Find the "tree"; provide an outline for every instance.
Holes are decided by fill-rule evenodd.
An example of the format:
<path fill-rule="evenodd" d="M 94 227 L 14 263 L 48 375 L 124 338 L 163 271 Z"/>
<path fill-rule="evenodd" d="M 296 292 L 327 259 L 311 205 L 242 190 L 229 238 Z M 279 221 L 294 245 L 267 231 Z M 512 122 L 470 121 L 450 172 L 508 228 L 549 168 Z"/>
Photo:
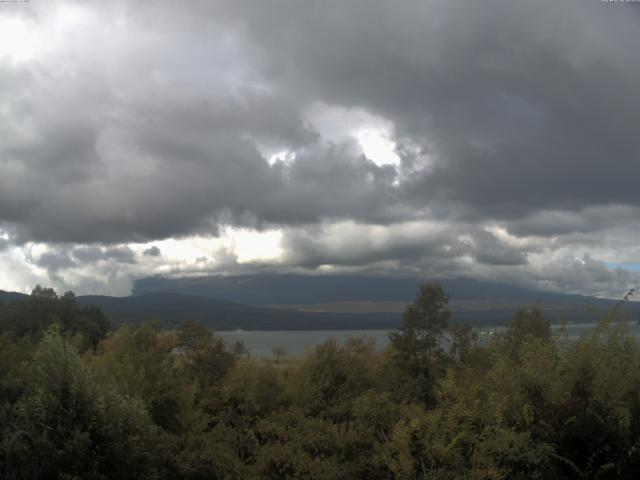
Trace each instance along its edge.
<path fill-rule="evenodd" d="M 429 361 L 434 354 L 441 351 L 441 337 L 447 326 L 450 315 L 448 308 L 448 297 L 439 283 L 429 283 L 422 286 L 417 297 L 414 302 L 406 307 L 401 325 L 399 330 L 390 334 L 390 340 L 398 354 L 404 360 L 410 363 L 415 362 Z"/>
<path fill-rule="evenodd" d="M 114 385 L 117 389 L 143 401 L 155 424 L 170 432 L 182 432 L 194 421 L 193 406 L 194 389 L 179 362 L 178 356 L 172 353 L 175 346 L 175 339 L 170 335 L 158 331 L 153 324 L 146 323 L 134 329 L 126 324 L 101 343 L 98 348 L 99 355 L 92 358 L 92 365 L 97 373 L 101 374 L 104 381 Z"/>
<path fill-rule="evenodd" d="M 478 339 L 478 333 L 472 326 L 466 323 L 462 323 L 454 326 L 450 329 L 451 341 L 450 353 L 452 357 L 464 363 L 467 359 Z"/>
<path fill-rule="evenodd" d="M 94 349 L 111 329 L 111 322 L 100 309 L 92 305 L 86 306 L 79 306 L 74 292 L 67 292 L 60 297 L 52 288 L 45 288 L 38 285 L 33 290 L 30 296 L 11 302 L 0 310 L 0 322 L 4 331 L 9 331 L 20 337 L 28 337 L 37 342 L 41 339 L 45 330 L 54 323 L 60 327 L 60 333 L 67 338 L 74 338 L 73 342 L 78 349 L 83 352 L 89 349 Z"/>
<path fill-rule="evenodd" d="M 186 322 L 180 330 L 177 340 L 177 346 L 183 349 L 183 358 L 184 364 L 195 380 L 198 387 L 199 396 L 204 395 L 211 387 L 215 385 L 226 375 L 236 362 L 235 354 L 227 351 L 226 344 L 222 338 L 215 335 L 208 327 L 192 322 Z"/>
<path fill-rule="evenodd" d="M 275 363 L 279 363 L 279 361 L 287 355 L 287 351 L 285 347 L 283 346 L 277 345 L 277 346 L 272 347 L 271 352 L 275 358 Z"/>
<path fill-rule="evenodd" d="M 250 352 L 249 350 L 244 343 L 243 341 L 237 340 L 232 344 L 231 351 L 236 358 L 239 358 L 247 356 L 248 357 L 250 356 Z"/>
<path fill-rule="evenodd" d="M 419 399 L 431 404 L 433 384 L 436 374 L 436 366 L 443 357 L 442 344 L 443 333 L 446 329 L 450 315 L 448 307 L 448 297 L 439 283 L 428 283 L 422 285 L 414 302 L 406 307 L 401 325 L 398 331 L 391 332 L 389 336 L 393 351 L 393 358 L 403 371 L 409 374 L 408 381 L 414 383 L 413 388 Z"/>
<path fill-rule="evenodd" d="M 45 332 L 26 374 L 28 378 L 24 393 L 17 403 L 15 410 L 15 424 L 30 432 L 34 438 L 41 478 L 87 478 L 94 479 L 117 478 L 152 478 L 156 475 L 162 446 L 159 442 L 158 429 L 154 426 L 142 402 L 119 392 L 100 382 L 90 367 L 83 363 L 76 350 L 60 336 L 58 329 L 54 324 Z"/>
<path fill-rule="evenodd" d="M 41 285 L 36 285 L 32 291 L 31 296 L 35 298 L 56 299 L 58 298 L 58 296 L 54 289 L 46 287 L 42 287 Z"/>
<path fill-rule="evenodd" d="M 537 305 L 528 310 L 521 308 L 517 309 L 507 327 L 503 340 L 507 352 L 513 357 L 517 356 L 518 351 L 527 338 L 537 338 L 545 340 L 551 338 L 551 331 L 549 322 L 544 317 L 542 312 Z"/>

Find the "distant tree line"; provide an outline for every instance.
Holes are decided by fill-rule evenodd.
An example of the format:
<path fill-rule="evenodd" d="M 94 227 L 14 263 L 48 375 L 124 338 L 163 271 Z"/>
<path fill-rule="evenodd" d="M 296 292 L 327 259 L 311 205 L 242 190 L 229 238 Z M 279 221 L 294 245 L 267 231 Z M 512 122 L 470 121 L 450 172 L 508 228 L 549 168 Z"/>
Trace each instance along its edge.
<path fill-rule="evenodd" d="M 8 443 L 15 431 L 24 430 L 32 435 L 40 478 L 55 479 L 498 479 L 536 479 L 636 478 L 640 468 L 640 348 L 622 324 L 607 318 L 578 341 L 570 341 L 562 330 L 554 334 L 538 308 L 517 310 L 505 333 L 488 342 L 479 343 L 477 332 L 469 325 L 449 326 L 448 298 L 439 284 L 425 284 L 405 311 L 401 328 L 390 334 L 390 345 L 379 352 L 370 338 L 351 338 L 344 344 L 329 340 L 304 357 L 291 359 L 278 352 L 272 360 L 251 359 L 242 344 L 229 345 L 202 325 L 186 322 L 178 331 L 166 332 L 149 323 L 135 327 L 126 325 L 114 330 L 99 309 L 78 306 L 72 293 L 58 296 L 53 290 L 37 287 L 29 298 L 0 305 L 0 472 L 4 472 Z M 23 442 L 11 446 L 15 469 L 28 467 L 32 455 Z"/>

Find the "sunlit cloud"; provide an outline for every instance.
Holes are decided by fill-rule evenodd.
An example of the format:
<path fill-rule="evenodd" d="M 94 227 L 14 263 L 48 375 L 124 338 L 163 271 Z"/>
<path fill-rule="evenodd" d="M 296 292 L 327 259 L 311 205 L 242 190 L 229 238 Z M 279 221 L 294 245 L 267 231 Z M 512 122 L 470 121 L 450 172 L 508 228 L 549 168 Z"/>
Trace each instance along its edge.
<path fill-rule="evenodd" d="M 309 14 L 302 2 L 200 2 L 189 7 L 174 3 L 68 1 L 7 3 L 0 10 L 0 288 L 27 291 L 37 282 L 87 293 L 128 293 L 134 279 L 148 275 L 181 276 L 261 272 L 352 273 L 429 277 L 462 276 L 583 293 L 615 292 L 638 281 L 640 210 L 635 180 L 640 176 L 640 142 L 632 126 L 640 122 L 635 87 L 640 81 L 640 62 L 630 40 L 638 35 L 635 17 L 593 2 L 541 0 L 524 6 L 510 1 L 460 6 L 455 2 L 410 0 L 391 12 L 363 0 L 336 4 Z M 296 11 L 298 22 L 281 22 Z"/>
<path fill-rule="evenodd" d="M 13 17 L 9 16 L 5 17 L 0 16 L 0 61 L 7 59 L 11 61 L 24 62 L 32 59 L 37 51 L 41 46 L 42 39 L 38 34 L 35 27 L 29 24 L 28 20 L 15 16 Z"/>

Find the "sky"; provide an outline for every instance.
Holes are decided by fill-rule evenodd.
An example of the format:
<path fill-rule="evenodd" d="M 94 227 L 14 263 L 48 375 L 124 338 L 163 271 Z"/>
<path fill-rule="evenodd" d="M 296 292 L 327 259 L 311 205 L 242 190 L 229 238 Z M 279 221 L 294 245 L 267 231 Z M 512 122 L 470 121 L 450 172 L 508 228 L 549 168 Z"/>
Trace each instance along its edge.
<path fill-rule="evenodd" d="M 0 289 L 28 291 L 37 283 L 79 293 L 128 294 L 135 278 L 273 272 L 406 276 L 426 278 L 465 277 L 565 292 L 619 297 L 640 282 L 640 94 L 640 57 L 636 52 L 640 31 L 640 3 L 591 0 L 482 1 L 412 0 L 351 0 L 345 3 L 321 0 L 68 1 L 0 2 Z"/>

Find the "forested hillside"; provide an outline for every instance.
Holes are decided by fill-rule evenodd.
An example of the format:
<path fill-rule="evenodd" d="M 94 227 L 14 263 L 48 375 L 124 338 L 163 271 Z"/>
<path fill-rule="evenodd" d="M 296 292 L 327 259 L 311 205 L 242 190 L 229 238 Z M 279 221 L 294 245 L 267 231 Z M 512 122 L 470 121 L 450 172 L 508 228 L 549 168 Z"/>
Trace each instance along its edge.
<path fill-rule="evenodd" d="M 52 290 L 37 288 L 30 297 L 0 305 L 0 470 L 26 474 L 35 459 L 40 478 L 65 479 L 425 479 L 636 478 L 640 467 L 640 348 L 626 333 L 624 319 L 625 302 L 618 303 L 592 332 L 575 342 L 560 334 L 552 337 L 549 324 L 537 308 L 517 310 L 503 336 L 482 345 L 469 325 L 449 325 L 448 299 L 439 284 L 426 284 L 405 311 L 401 327 L 390 335 L 390 347 L 379 353 L 367 338 L 353 339 L 342 345 L 330 340 L 305 357 L 257 360 L 248 356 L 242 344 L 227 345 L 209 329 L 187 322 L 178 331 L 166 332 L 149 323 L 138 326 L 123 325 L 115 331 L 98 309 L 79 306 L 71 292 L 58 297 Z M 5 464 L 13 433 L 26 430 L 34 441 L 33 453 L 23 439 L 11 446 L 11 465 Z"/>
<path fill-rule="evenodd" d="M 389 329 L 398 327 L 401 317 L 399 313 L 364 314 L 303 312 L 285 309 L 268 308 L 238 303 L 214 298 L 162 292 L 123 297 L 95 296 L 83 296 L 78 298 L 79 304 L 99 306 L 117 324 L 127 323 L 139 324 L 145 321 L 156 321 L 166 328 L 177 328 L 187 319 L 217 330 L 320 330 L 343 329 Z"/>
<path fill-rule="evenodd" d="M 89 295 L 75 297 L 80 306 L 98 306 L 116 326 L 125 323 L 138 325 L 146 321 L 159 322 L 163 328 L 175 329 L 188 319 L 217 330 L 326 330 L 393 329 L 399 326 L 404 308 L 410 301 L 419 285 L 418 279 L 292 275 L 246 275 L 175 279 L 150 278 L 137 281 L 133 295 L 125 297 Z M 601 315 L 615 305 L 615 300 L 532 290 L 490 282 L 464 279 L 451 279 L 440 282 L 449 294 L 450 324 L 470 323 L 476 326 L 490 326 L 505 325 L 520 305 L 538 305 L 550 323 L 557 324 L 563 321 L 578 323 L 596 322 Z M 0 301 L 6 302 L 27 297 L 23 294 L 0 291 Z M 640 313 L 640 302 L 629 302 L 628 307 L 631 319 L 638 320 Z"/>
<path fill-rule="evenodd" d="M 404 306 L 410 302 L 421 281 L 417 278 L 402 278 L 383 276 L 313 275 L 291 274 L 256 274 L 252 275 L 222 275 L 190 278 L 174 278 L 152 277 L 139 279 L 134 283 L 133 296 L 164 293 L 226 300 L 247 305 L 276 306 L 305 313 L 322 313 L 328 321 L 332 316 L 341 314 L 342 318 L 333 318 L 356 327 L 362 320 L 348 314 L 368 314 L 372 325 L 366 328 L 381 328 L 373 325 L 384 325 L 388 328 L 396 328 L 399 323 Z M 506 324 L 518 307 L 524 305 L 538 305 L 552 324 L 566 321 L 580 323 L 597 321 L 601 314 L 614 306 L 616 301 L 606 298 L 532 289 L 500 283 L 496 281 L 461 278 L 445 278 L 438 281 L 449 294 L 452 323 L 468 322 L 478 325 L 493 326 Z M 640 318 L 640 302 L 629 302 L 629 309 L 634 319 Z M 309 323 L 322 322 L 322 314 L 315 317 L 308 317 Z M 261 323 L 261 329 L 269 329 L 267 321 Z"/>
<path fill-rule="evenodd" d="M 265 305 L 308 304 L 356 300 L 383 301 L 391 300 L 400 301 L 409 301 L 422 282 L 420 278 L 404 278 L 365 276 L 331 275 L 257 274 L 253 275 L 224 275 L 200 277 L 178 278 L 149 277 L 135 280 L 133 294 L 138 295 L 157 292 L 177 293 L 223 299 L 246 304 Z M 578 295 L 529 289 L 486 280 L 477 280 L 461 278 L 438 279 L 451 298 L 457 300 L 480 299 L 506 299 L 524 303 L 539 303 L 545 305 L 581 305 L 600 301 L 609 306 L 613 301 Z"/>

